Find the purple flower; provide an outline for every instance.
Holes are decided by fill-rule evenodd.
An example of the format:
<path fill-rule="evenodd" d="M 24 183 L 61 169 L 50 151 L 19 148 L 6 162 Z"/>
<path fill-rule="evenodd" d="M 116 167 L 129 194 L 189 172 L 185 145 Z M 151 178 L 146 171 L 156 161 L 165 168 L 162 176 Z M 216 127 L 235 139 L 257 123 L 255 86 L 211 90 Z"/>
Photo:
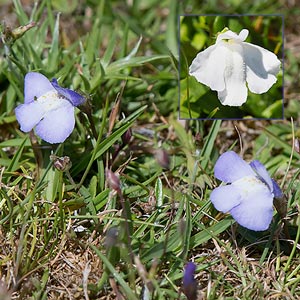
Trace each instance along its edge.
<path fill-rule="evenodd" d="M 196 265 L 192 262 L 190 262 L 186 264 L 184 273 L 183 278 L 182 290 L 189 300 L 193 300 L 197 299 L 197 282 L 194 277 L 195 269 L 196 271 Z"/>
<path fill-rule="evenodd" d="M 26 74 L 24 86 L 24 104 L 19 105 L 15 110 L 16 117 L 21 127 L 19 128 L 24 132 L 30 132 L 35 126 L 35 131 L 38 136 L 47 142 L 52 143 L 61 143 L 65 141 L 67 137 L 71 134 L 75 126 L 74 107 L 83 104 L 86 98 L 73 91 L 59 86 L 56 79 L 54 79 L 50 82 L 45 76 L 39 73 L 31 72 Z"/>
<path fill-rule="evenodd" d="M 257 160 L 253 161 L 249 164 L 244 161 L 234 151 L 228 151 L 220 156 L 216 163 L 214 171 L 216 178 L 230 184 L 218 187 L 212 191 L 210 198 L 216 209 L 225 213 L 229 212 L 238 223 L 244 227 L 256 231 L 262 231 L 268 229 L 272 219 L 273 213 L 273 198 L 279 198 L 284 195 L 275 181 L 271 179 L 265 167 Z"/>

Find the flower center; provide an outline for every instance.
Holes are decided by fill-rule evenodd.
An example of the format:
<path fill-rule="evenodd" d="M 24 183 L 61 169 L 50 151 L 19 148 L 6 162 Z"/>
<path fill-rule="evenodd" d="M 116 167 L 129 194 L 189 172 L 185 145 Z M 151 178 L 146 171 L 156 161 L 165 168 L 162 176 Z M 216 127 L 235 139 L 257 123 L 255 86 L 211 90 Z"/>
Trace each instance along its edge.
<path fill-rule="evenodd" d="M 55 89 L 44 94 L 35 100 L 40 104 L 41 104 L 45 112 L 45 113 L 51 111 L 56 110 L 60 108 L 69 104 L 68 100 L 64 97 L 59 94 L 58 93 Z"/>
<path fill-rule="evenodd" d="M 246 176 L 232 183 L 232 185 L 234 185 L 238 187 L 243 193 L 245 197 L 251 192 L 254 190 L 261 189 L 268 189 L 267 185 L 261 181 L 261 180 L 254 176 Z"/>

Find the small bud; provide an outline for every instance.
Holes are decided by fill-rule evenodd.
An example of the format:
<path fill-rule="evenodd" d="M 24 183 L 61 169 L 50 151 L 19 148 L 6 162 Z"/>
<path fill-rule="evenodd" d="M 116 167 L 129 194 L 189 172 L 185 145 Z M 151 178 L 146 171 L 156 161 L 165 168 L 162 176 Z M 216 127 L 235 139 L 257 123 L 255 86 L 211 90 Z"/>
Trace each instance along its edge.
<path fill-rule="evenodd" d="M 50 155 L 50 160 L 54 161 L 53 162 L 53 166 L 58 170 L 63 172 L 69 170 L 71 168 L 72 164 L 72 163 L 69 157 L 68 156 L 60 157 L 54 155 Z"/>
<path fill-rule="evenodd" d="M 23 36 L 26 32 L 35 26 L 36 26 L 36 24 L 35 22 L 31 22 L 23 26 L 18 27 L 12 30 L 10 27 L 6 26 L 3 32 L 3 41 L 6 43 L 11 44 L 16 40 Z"/>
<path fill-rule="evenodd" d="M 199 148 L 201 147 L 202 141 L 203 140 L 201 135 L 200 133 L 196 133 L 194 139 L 196 147 Z"/>
<path fill-rule="evenodd" d="M 120 193 L 121 192 L 120 181 L 118 176 L 113 172 L 109 169 L 106 169 L 106 177 L 109 187 L 114 190 L 118 193 Z"/>
<path fill-rule="evenodd" d="M 157 161 L 160 165 L 162 168 L 169 169 L 170 165 L 170 162 L 168 153 L 163 149 L 159 149 L 155 151 L 155 157 Z"/>
<path fill-rule="evenodd" d="M 132 133 L 130 129 L 128 129 L 121 137 L 123 144 L 125 145 L 129 144 L 130 141 L 132 137 Z"/>
<path fill-rule="evenodd" d="M 108 229 L 106 233 L 105 240 L 104 244 L 106 248 L 110 248 L 117 245 L 118 243 L 119 231 L 117 227 L 112 227 Z"/>
<path fill-rule="evenodd" d="M 194 277 L 195 269 L 196 271 L 196 266 L 194 263 L 190 262 L 185 266 L 185 271 L 184 271 L 182 288 L 183 292 L 186 296 L 188 300 L 196 300 L 197 298 L 197 282 Z"/>

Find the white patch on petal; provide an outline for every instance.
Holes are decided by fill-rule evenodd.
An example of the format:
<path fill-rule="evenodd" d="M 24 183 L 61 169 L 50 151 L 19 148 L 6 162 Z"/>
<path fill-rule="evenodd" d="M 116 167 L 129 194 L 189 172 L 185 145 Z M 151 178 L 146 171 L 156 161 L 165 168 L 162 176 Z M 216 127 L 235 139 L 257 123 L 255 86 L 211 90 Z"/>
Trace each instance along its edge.
<path fill-rule="evenodd" d="M 55 89 L 44 94 L 37 99 L 36 100 L 43 108 L 44 109 L 44 113 L 46 113 L 50 111 L 56 110 L 65 106 L 69 106 L 70 102 L 67 99 L 60 95 L 58 93 Z"/>
<path fill-rule="evenodd" d="M 249 198 L 250 195 L 254 193 L 254 194 L 260 191 L 266 191 L 270 193 L 271 194 L 267 185 L 265 184 L 255 176 L 246 176 L 232 183 L 232 185 L 238 188 L 241 194 L 242 202 Z M 260 204 L 263 206 L 269 206 L 273 204 L 271 203 L 266 201 L 266 202 Z M 255 203 L 255 199 L 253 199 L 253 203 Z"/>

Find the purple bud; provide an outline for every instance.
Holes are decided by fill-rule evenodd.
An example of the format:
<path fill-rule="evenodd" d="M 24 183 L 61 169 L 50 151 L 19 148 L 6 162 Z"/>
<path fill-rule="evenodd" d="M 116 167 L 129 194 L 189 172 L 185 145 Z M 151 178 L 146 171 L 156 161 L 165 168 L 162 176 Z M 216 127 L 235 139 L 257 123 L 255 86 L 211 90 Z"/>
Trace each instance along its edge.
<path fill-rule="evenodd" d="M 195 269 L 196 271 L 196 266 L 194 263 L 190 262 L 185 266 L 184 276 L 183 274 L 183 280 L 182 289 L 188 300 L 196 300 L 197 298 L 197 283 L 194 277 Z"/>
<path fill-rule="evenodd" d="M 123 144 L 127 145 L 127 143 L 128 145 L 132 137 L 132 133 L 130 129 L 129 129 L 121 136 Z"/>

